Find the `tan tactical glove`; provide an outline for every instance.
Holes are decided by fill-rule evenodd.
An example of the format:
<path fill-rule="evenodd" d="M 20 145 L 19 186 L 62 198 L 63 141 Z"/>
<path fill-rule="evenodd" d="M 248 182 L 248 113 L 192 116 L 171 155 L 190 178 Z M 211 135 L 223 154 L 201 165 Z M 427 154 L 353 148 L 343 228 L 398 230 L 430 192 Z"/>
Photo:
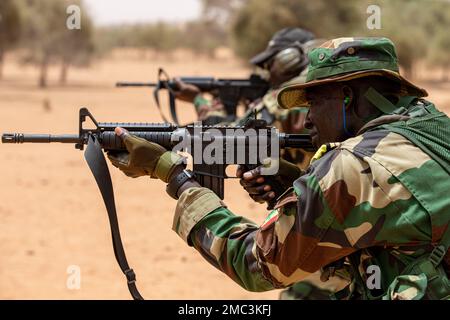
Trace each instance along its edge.
<path fill-rule="evenodd" d="M 179 166 L 185 166 L 183 157 L 173 152 L 168 151 L 163 147 L 157 144 L 135 136 L 129 133 L 126 129 L 116 127 L 115 132 L 123 140 L 128 152 L 121 151 L 119 152 L 108 151 L 108 157 L 113 165 L 121 170 L 126 175 L 133 178 L 148 175 L 152 178 L 158 178 L 167 183 L 175 170 Z"/>
<path fill-rule="evenodd" d="M 273 176 L 263 176 L 260 174 L 261 166 L 246 172 L 244 167 L 239 166 L 236 173 L 236 176 L 241 178 L 240 183 L 249 194 L 254 201 L 259 203 L 270 202 L 282 195 L 284 191 L 293 186 L 293 182 L 303 174 L 302 170 L 294 164 L 280 158 L 279 169 L 277 174 Z"/>

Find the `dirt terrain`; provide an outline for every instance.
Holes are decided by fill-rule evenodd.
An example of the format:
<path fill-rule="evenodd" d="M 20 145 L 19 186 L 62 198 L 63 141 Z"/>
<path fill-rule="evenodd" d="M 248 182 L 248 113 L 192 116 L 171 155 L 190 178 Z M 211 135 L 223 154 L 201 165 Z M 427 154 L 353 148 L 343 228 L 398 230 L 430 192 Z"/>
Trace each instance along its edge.
<path fill-rule="evenodd" d="M 71 145 L 4 145 L 0 149 L 0 299 L 129 299 L 126 281 L 115 261 L 106 213 L 97 186 L 86 165 L 82 153 Z M 89 69 L 69 70 L 69 85 L 60 87 L 56 82 L 58 69 L 50 69 L 50 87 L 44 90 L 36 88 L 37 70 L 31 67 L 21 67 L 10 56 L 4 70 L 4 79 L 0 81 L 0 132 L 55 133 L 77 133 L 78 109 L 82 106 L 88 107 L 98 121 L 162 122 L 149 89 L 116 89 L 113 84 L 118 80 L 141 81 L 155 81 L 158 66 L 164 66 L 171 76 L 188 75 L 232 77 L 245 77 L 249 71 L 238 61 L 224 55 L 221 60 L 197 59 L 187 53 L 153 59 L 130 53 L 96 62 Z M 144 296 L 150 299 L 277 299 L 279 291 L 260 293 L 247 292 L 210 265 L 193 249 L 187 246 L 171 229 L 173 212 L 176 204 L 165 192 L 163 182 L 146 178 L 130 179 L 111 166 L 122 234 L 129 262 L 138 276 L 138 286 Z M 225 201 L 231 210 L 261 223 L 266 215 L 265 206 L 253 203 L 239 186 L 236 180 L 226 181 Z M 429 80 L 420 84 L 430 91 L 430 98 L 443 110 L 450 111 L 450 84 Z M 67 288 L 70 266 L 79 266 L 81 273 L 81 287 L 76 289 Z M 179 104 L 180 121 L 184 123 L 195 119 L 193 107 L 187 104 Z"/>

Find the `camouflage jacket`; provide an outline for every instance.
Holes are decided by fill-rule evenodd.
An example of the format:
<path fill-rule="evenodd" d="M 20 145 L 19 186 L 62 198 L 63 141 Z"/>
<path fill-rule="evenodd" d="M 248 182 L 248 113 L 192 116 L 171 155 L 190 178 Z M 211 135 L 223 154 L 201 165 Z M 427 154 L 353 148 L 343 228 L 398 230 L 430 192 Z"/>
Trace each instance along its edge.
<path fill-rule="evenodd" d="M 295 182 L 293 187 L 279 199 L 276 209 L 271 212 L 264 223 L 260 225 L 232 213 L 212 191 L 204 188 L 192 188 L 185 191 L 178 201 L 173 228 L 186 242 L 200 252 L 205 259 L 247 290 L 262 291 L 289 286 L 322 268 L 346 258 L 353 257 L 358 265 L 357 273 L 349 276 L 367 280 L 369 266 L 378 266 L 381 271 L 381 290 L 373 292 L 374 297 L 385 294 L 389 287 L 409 262 L 430 251 L 446 230 L 450 217 L 449 176 L 436 162 L 401 135 L 385 130 L 367 132 L 340 143 L 330 144 L 322 156 L 311 164 L 306 173 Z M 392 299 L 412 299 L 417 291 L 399 289 L 389 293 Z M 354 287 L 349 297 L 358 297 Z M 407 175 L 411 184 L 401 183 Z M 347 264 L 343 263 L 341 267 L 345 272 Z"/>

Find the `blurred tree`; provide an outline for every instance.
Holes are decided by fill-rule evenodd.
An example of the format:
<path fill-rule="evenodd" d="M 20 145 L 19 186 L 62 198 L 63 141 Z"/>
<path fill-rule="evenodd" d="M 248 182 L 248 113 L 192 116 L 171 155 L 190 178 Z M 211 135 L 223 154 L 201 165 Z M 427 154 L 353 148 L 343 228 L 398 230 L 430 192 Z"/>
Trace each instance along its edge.
<path fill-rule="evenodd" d="M 60 76 L 59 80 L 61 84 L 66 84 L 67 80 L 68 70 L 70 66 L 84 66 L 88 65 L 95 50 L 93 35 L 93 24 L 91 19 L 87 13 L 87 10 L 83 10 L 83 6 L 79 0 L 71 0 L 65 2 L 65 7 L 72 5 L 77 5 L 81 10 L 80 29 L 71 29 L 62 27 L 60 40 L 57 44 L 57 55 L 61 63 Z M 67 11 L 65 16 L 67 19 Z"/>
<path fill-rule="evenodd" d="M 219 25 L 226 26 L 237 12 L 248 0 L 202 0 L 202 8 L 203 19 L 217 22 Z"/>
<path fill-rule="evenodd" d="M 183 31 L 182 41 L 180 42 L 181 46 L 191 49 L 197 53 L 205 53 L 209 56 L 214 57 L 215 49 L 221 46 L 229 46 L 229 26 L 238 9 L 248 0 L 202 0 L 202 14 L 200 19 L 195 21 L 191 21 L 185 24 Z"/>
<path fill-rule="evenodd" d="M 325 0 L 317 0 L 313 1 L 303 0 L 269 0 L 265 1 L 251 0 L 247 0 L 237 12 L 232 28 L 233 45 L 238 55 L 247 59 L 265 48 L 269 40 L 276 31 L 286 27 L 300 27 L 311 31 L 319 37 L 326 38 L 341 35 L 351 36 L 356 34 L 357 25 L 365 24 L 365 16 L 360 13 L 365 12 L 360 1 L 354 0 L 341 1 Z"/>
<path fill-rule="evenodd" d="M 99 47 L 99 52 L 105 52 L 117 47 L 131 47 L 143 49 L 143 57 L 145 57 L 145 49 L 153 49 L 157 54 L 162 52 L 166 53 L 180 46 L 182 41 L 182 31 L 180 27 L 164 22 L 159 22 L 155 23 L 112 26 L 110 26 L 99 28 L 95 33 L 95 37 L 96 47 Z"/>
<path fill-rule="evenodd" d="M 305 28 L 315 33 L 317 37 L 326 38 L 332 38 L 344 36 L 381 36 L 390 38 L 395 43 L 400 63 L 406 76 L 412 78 L 414 74 L 414 68 L 415 62 L 426 57 L 431 64 L 440 65 L 447 68 L 447 59 L 450 59 L 448 48 L 449 34 L 445 31 L 450 29 L 450 0 L 349 0 L 345 1 L 319 0 L 312 1 L 304 0 L 269 0 L 265 1 L 247 0 L 236 11 L 232 29 L 233 45 L 238 55 L 244 58 L 248 58 L 265 48 L 267 42 L 276 31 L 282 28 L 293 26 Z M 369 17 L 367 11 L 368 5 L 378 5 L 381 10 L 381 29 L 369 29 L 366 22 Z M 222 0 L 203 0 L 209 2 L 222 4 Z"/>
<path fill-rule="evenodd" d="M 397 0 L 393 1 L 387 0 L 379 0 L 375 1 L 367 1 L 373 4 L 379 5 L 381 9 L 382 26 L 380 30 L 367 30 L 365 35 L 376 36 L 381 36 L 390 38 L 394 43 L 396 47 L 399 63 L 402 67 L 406 77 L 412 79 L 414 76 L 414 66 L 417 59 L 425 56 L 427 52 L 427 47 L 428 38 L 433 35 L 427 35 L 424 25 L 425 17 L 432 13 L 425 1 Z"/>
<path fill-rule="evenodd" d="M 442 76 L 441 81 L 450 81 L 450 37 L 447 30 L 441 29 L 434 39 L 431 45 L 432 49 L 428 56 L 428 63 L 433 66 L 438 66 L 442 68 Z"/>
<path fill-rule="evenodd" d="M 21 44 L 26 50 L 23 60 L 24 63 L 30 63 L 38 65 L 40 69 L 39 79 L 38 83 L 40 87 L 47 87 L 47 74 L 49 65 L 58 62 L 62 65 L 61 70 L 60 81 L 65 82 L 67 74 L 67 68 L 72 64 L 80 64 L 87 61 L 93 51 L 93 43 L 91 39 L 92 33 L 92 25 L 85 11 L 81 10 L 81 29 L 77 29 L 69 30 L 66 23 L 69 16 L 66 10 L 69 5 L 77 4 L 80 5 L 80 2 L 75 0 L 21 0 L 24 21 L 27 21 L 23 28 L 23 35 Z"/>
<path fill-rule="evenodd" d="M 428 65 L 440 67 L 442 68 L 442 81 L 450 81 L 450 35 L 448 31 L 450 28 L 450 1 L 446 1 L 433 1 L 429 4 L 432 14 L 427 15 L 424 24 L 426 34 L 429 39 L 427 46 L 428 50 L 427 59 Z"/>
<path fill-rule="evenodd" d="M 19 8 L 13 0 L 1 0 L 0 3 L 0 79 L 2 78 L 3 72 L 4 55 L 7 50 L 13 47 L 14 44 L 19 40 L 21 25 L 21 21 L 19 12 Z"/>
<path fill-rule="evenodd" d="M 138 46 L 148 48 L 154 49 L 157 53 L 164 52 L 168 52 L 174 49 L 178 46 L 180 39 L 180 30 L 175 26 L 162 22 L 158 22 L 158 23 L 146 25 L 141 28 L 141 31 L 138 36 Z"/>
<path fill-rule="evenodd" d="M 204 19 L 200 19 L 202 20 L 189 22 L 184 26 L 180 44 L 183 47 L 188 48 L 197 53 L 204 53 L 213 58 L 216 47 L 225 46 L 228 44 L 228 35 L 225 29 L 218 23 L 214 20 Z"/>

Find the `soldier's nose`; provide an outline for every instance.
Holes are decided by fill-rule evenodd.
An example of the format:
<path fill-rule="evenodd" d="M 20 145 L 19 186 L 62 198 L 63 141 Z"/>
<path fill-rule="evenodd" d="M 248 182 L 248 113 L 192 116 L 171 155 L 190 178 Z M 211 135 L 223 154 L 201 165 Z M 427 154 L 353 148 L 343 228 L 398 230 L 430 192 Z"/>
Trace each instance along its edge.
<path fill-rule="evenodd" d="M 314 126 L 311 120 L 310 119 L 309 114 L 309 110 L 304 121 L 304 127 L 309 130 L 311 130 Z"/>

